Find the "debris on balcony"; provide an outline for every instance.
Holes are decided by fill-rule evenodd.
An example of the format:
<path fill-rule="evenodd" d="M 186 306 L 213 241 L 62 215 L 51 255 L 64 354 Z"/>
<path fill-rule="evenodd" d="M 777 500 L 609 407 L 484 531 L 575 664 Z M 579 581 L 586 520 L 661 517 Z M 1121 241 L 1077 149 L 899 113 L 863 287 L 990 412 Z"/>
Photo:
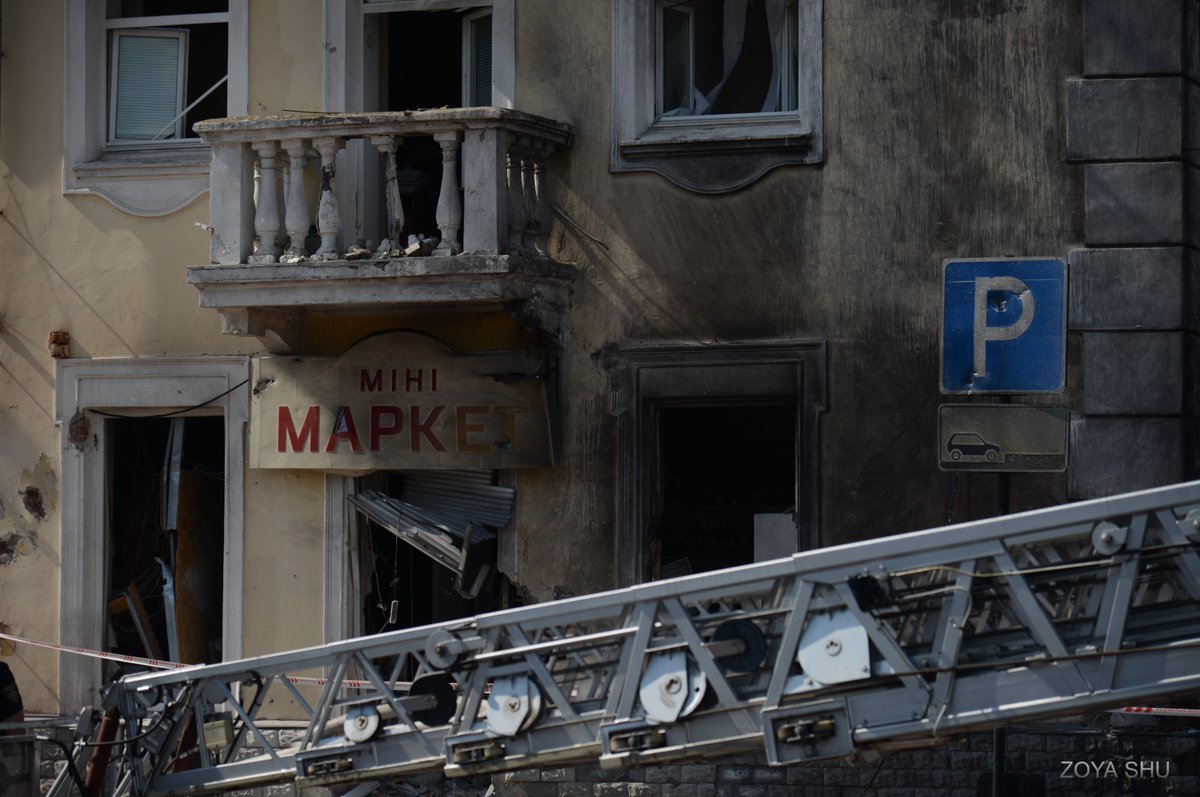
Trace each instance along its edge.
<path fill-rule="evenodd" d="M 564 345 L 570 286 L 576 270 L 549 257 L 548 243 L 552 219 L 546 175 L 553 155 L 570 145 L 572 128 L 557 121 L 503 108 L 441 108 L 417 111 L 249 116 L 200 122 L 194 129 L 212 149 L 210 265 L 188 268 L 188 280 L 200 289 L 202 305 L 222 312 L 225 333 L 258 336 L 272 353 L 295 352 L 302 318 L 308 311 L 353 312 L 466 306 L 508 312 L 555 348 Z M 354 141 L 359 164 L 379 158 L 378 196 L 357 195 L 354 228 L 340 206 L 337 185 L 340 153 Z M 421 184 L 396 161 L 406 138 L 436 143 L 438 178 Z M 305 189 L 319 168 L 320 188 L 315 208 Z M 423 210 L 405 215 L 414 191 L 425 192 Z"/>

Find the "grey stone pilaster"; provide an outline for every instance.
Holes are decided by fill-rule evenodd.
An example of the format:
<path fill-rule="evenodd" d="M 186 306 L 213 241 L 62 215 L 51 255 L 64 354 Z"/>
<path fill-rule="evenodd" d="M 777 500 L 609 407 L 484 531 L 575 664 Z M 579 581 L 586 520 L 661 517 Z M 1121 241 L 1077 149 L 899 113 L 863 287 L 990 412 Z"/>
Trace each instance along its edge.
<path fill-rule="evenodd" d="M 1071 330 L 1176 330 L 1184 327 L 1185 287 L 1188 283 L 1186 250 L 1180 246 L 1148 248 L 1078 249 L 1069 252 L 1069 317 Z"/>
<path fill-rule="evenodd" d="M 1190 17 L 1192 0 L 1083 0 L 1083 69 L 1086 76 L 1121 75 L 1176 74 L 1183 72 L 1185 47 L 1181 32 L 1185 30 L 1185 13 Z"/>
<path fill-rule="evenodd" d="M 1169 159 L 1181 158 L 1183 148 L 1183 104 L 1184 80 L 1178 77 L 1149 77 L 1110 79 L 1070 79 L 1067 84 L 1067 160 L 1086 161 Z"/>
<path fill-rule="evenodd" d="M 1185 169 L 1191 169 L 1179 161 L 1088 164 L 1085 168 L 1085 239 L 1088 245 L 1177 245 L 1184 242 L 1184 225 Z"/>
<path fill-rule="evenodd" d="M 1090 332 L 1083 335 L 1084 411 L 1087 415 L 1179 415 L 1183 410 L 1184 383 L 1183 379 L 1184 357 L 1183 336 L 1182 332 Z"/>
<path fill-rule="evenodd" d="M 1180 418 L 1076 418 L 1070 422 L 1068 492 L 1072 498 L 1081 499 L 1100 497 L 1174 483 L 1185 479 L 1184 460 L 1184 420 Z"/>

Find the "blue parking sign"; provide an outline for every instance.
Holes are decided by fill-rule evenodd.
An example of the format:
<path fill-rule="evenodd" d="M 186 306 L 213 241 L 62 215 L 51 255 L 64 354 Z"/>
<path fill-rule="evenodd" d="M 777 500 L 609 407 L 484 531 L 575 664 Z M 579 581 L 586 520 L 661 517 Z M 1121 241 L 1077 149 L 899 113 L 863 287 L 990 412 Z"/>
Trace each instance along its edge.
<path fill-rule="evenodd" d="M 944 292 L 942 342 L 942 392 L 951 394 L 972 393 L 1057 393 L 1063 391 L 1065 368 L 1065 263 L 1059 258 L 947 260 L 944 264 Z"/>

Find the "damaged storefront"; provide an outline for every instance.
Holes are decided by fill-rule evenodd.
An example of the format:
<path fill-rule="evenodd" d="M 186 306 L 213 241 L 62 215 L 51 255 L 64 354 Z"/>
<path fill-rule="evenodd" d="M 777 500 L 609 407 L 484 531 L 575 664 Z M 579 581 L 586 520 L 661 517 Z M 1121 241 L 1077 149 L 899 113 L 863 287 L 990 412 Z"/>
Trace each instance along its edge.
<path fill-rule="evenodd" d="M 345 617 L 347 635 L 370 634 L 452 619 L 510 605 L 512 567 L 497 560 L 499 550 L 513 547 L 517 471 L 555 465 L 550 358 L 530 356 L 523 351 L 457 352 L 433 335 L 407 329 L 367 335 L 338 356 L 262 356 L 253 359 L 250 428 L 250 467 L 258 469 L 314 470 L 342 478 L 347 487 L 342 498 L 353 511 L 342 558 L 326 563 L 326 568 L 343 568 L 338 579 L 350 609 Z"/>

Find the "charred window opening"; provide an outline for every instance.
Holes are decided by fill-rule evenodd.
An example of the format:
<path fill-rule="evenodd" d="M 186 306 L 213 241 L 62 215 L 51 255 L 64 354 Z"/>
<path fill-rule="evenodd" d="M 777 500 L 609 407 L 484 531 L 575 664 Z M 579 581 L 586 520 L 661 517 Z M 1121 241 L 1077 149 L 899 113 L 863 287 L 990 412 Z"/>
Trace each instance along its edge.
<path fill-rule="evenodd" d="M 657 408 L 657 464 L 652 547 L 652 566 L 664 577 L 711 570 L 755 562 L 756 516 L 791 514 L 795 504 L 795 435 L 796 403 L 775 401 L 712 405 L 668 405 Z M 761 521 L 756 533 L 764 533 Z"/>
<path fill-rule="evenodd" d="M 108 558 L 108 648 L 119 653 L 193 663 L 211 663 L 221 660 L 224 523 L 224 420 L 218 416 L 169 419 L 119 419 L 110 421 L 111 434 L 107 554 Z"/>
<path fill-rule="evenodd" d="M 825 402 L 825 346 L 820 340 L 695 346 L 653 346 L 616 350 L 611 375 L 615 411 L 618 415 L 617 571 L 620 586 L 629 586 L 659 577 L 778 557 L 817 546 L 818 418 Z M 705 549 L 707 545 L 735 546 L 721 555 L 738 559 L 715 562 Z M 712 506 L 716 509 L 687 515 L 696 507 Z M 720 530 L 708 529 L 722 517 Z"/>

